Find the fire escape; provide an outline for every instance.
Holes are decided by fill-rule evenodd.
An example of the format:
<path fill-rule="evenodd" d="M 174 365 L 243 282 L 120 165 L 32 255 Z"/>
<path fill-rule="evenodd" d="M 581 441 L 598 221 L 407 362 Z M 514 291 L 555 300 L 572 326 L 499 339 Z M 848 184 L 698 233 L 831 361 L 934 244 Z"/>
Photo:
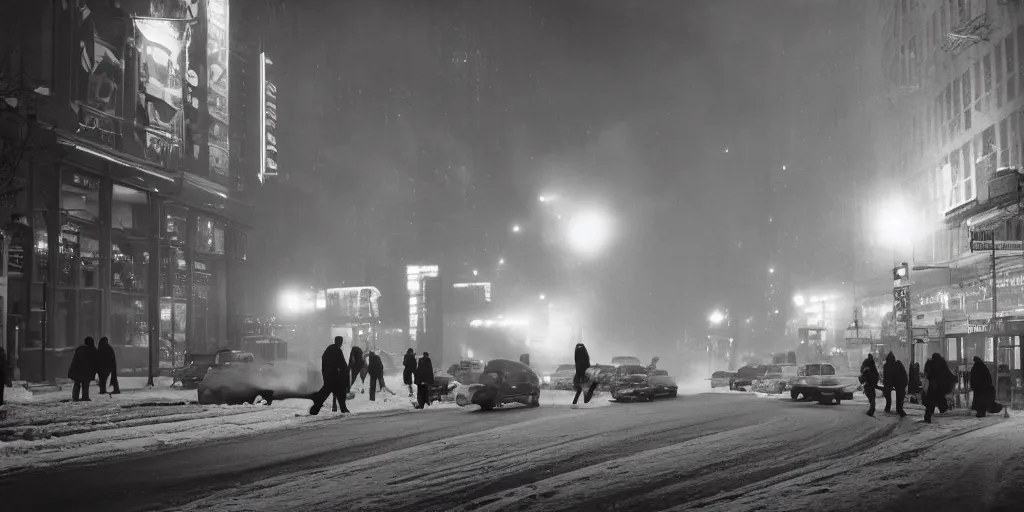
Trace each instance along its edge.
<path fill-rule="evenodd" d="M 946 36 L 942 48 L 945 52 L 958 53 L 963 49 L 982 41 L 987 41 L 991 30 L 991 25 L 986 12 L 983 12 L 973 18 L 963 21 L 949 32 Z"/>

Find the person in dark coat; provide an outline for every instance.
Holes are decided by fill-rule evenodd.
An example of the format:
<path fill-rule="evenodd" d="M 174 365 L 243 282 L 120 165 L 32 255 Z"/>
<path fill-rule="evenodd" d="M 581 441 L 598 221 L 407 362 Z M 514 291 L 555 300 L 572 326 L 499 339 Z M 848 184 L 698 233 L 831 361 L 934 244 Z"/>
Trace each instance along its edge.
<path fill-rule="evenodd" d="M 403 358 L 403 380 L 408 389 L 410 399 L 413 397 L 413 389 L 412 387 L 414 379 L 414 375 L 417 364 L 415 354 L 413 349 L 409 348 Z"/>
<path fill-rule="evenodd" d="M 332 395 L 339 402 L 341 413 L 351 412 L 347 409 L 346 400 L 349 384 L 349 373 L 342 349 L 343 337 L 335 336 L 333 344 L 327 347 L 322 356 L 322 363 L 323 387 L 312 396 L 313 404 L 309 411 L 310 415 L 317 415 L 328 397 Z"/>
<path fill-rule="evenodd" d="M 83 345 L 79 346 L 75 351 L 68 372 L 68 378 L 73 381 L 72 401 L 92 401 L 89 397 L 89 385 L 96 375 L 97 355 L 97 351 L 95 347 L 95 343 L 92 337 L 86 337 Z"/>
<path fill-rule="evenodd" d="M 573 385 L 576 392 L 572 403 L 573 407 L 578 405 L 578 400 L 583 390 L 583 386 L 586 379 L 586 371 L 591 367 L 589 352 L 583 343 L 577 343 L 575 347 L 574 358 L 575 368 L 576 372 L 573 379 Z M 597 380 L 595 379 L 590 390 L 584 398 L 585 403 L 589 403 L 594 388 L 596 388 Z"/>
<path fill-rule="evenodd" d="M 383 375 L 384 369 L 382 359 L 371 350 L 368 355 L 368 372 L 370 379 L 370 394 L 369 398 L 371 401 L 375 401 L 375 395 L 379 386 L 382 391 L 384 387 Z"/>
<path fill-rule="evenodd" d="M 357 378 L 362 370 L 364 362 L 363 351 L 360 347 L 353 345 L 350 354 L 348 364 L 350 375 L 350 387 L 355 384 Z"/>
<path fill-rule="evenodd" d="M 974 364 L 970 372 L 970 387 L 973 392 L 972 410 L 976 411 L 976 416 L 980 418 L 985 416 L 993 407 L 995 402 L 995 389 L 990 371 L 984 362 L 980 357 L 974 356 Z"/>
<path fill-rule="evenodd" d="M 898 361 L 893 353 L 889 352 L 883 365 L 883 393 L 885 400 L 885 406 L 884 411 L 887 415 L 891 412 L 892 400 L 892 393 L 895 389 L 896 399 L 896 411 L 901 418 L 907 416 L 903 408 L 908 378 L 904 367 L 900 361 Z"/>
<path fill-rule="evenodd" d="M 418 409 L 423 409 L 429 400 L 429 387 L 434 384 L 434 377 L 432 363 L 427 352 L 424 352 L 415 371 L 415 381 L 417 385 L 418 404 L 414 407 Z"/>
<path fill-rule="evenodd" d="M 6 387 L 13 387 L 12 374 L 9 368 L 6 353 L 3 347 L 0 345 L 0 406 L 4 405 L 4 396 Z"/>
<path fill-rule="evenodd" d="M 111 394 L 120 394 L 116 371 L 117 367 L 116 360 L 116 355 L 107 337 L 101 337 L 97 351 L 97 360 L 96 367 L 99 378 L 99 392 L 103 394 L 107 393 L 106 389 L 108 381 L 112 389 Z"/>
<path fill-rule="evenodd" d="M 929 424 L 936 408 L 942 413 L 948 411 L 948 404 L 946 397 L 955 387 L 958 378 L 950 370 L 947 362 L 940 354 L 936 353 L 925 363 L 924 374 L 928 382 L 927 387 L 923 394 L 922 400 L 925 407 L 924 421 Z"/>
<path fill-rule="evenodd" d="M 921 371 L 919 362 L 915 362 L 911 364 L 909 371 L 908 394 L 913 398 L 912 402 L 917 404 L 920 400 L 920 393 L 922 392 Z"/>
<path fill-rule="evenodd" d="M 873 354 L 869 354 L 862 364 L 860 371 L 860 380 L 863 384 L 864 388 L 864 392 L 869 402 L 869 409 L 866 414 L 873 417 L 876 409 L 876 391 L 879 381 L 879 373 L 874 359 Z"/>

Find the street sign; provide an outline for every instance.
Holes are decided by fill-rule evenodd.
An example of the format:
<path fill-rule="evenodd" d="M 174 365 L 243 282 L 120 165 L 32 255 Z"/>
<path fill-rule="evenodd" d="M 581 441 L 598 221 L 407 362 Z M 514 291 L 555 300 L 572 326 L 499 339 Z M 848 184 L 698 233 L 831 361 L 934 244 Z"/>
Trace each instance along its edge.
<path fill-rule="evenodd" d="M 1005 251 L 1020 253 L 1024 249 L 1024 241 L 1016 240 L 994 240 L 995 248 L 996 252 Z M 971 251 L 993 251 L 993 240 L 972 240 L 970 245 Z"/>
<path fill-rule="evenodd" d="M 914 327 L 912 333 L 915 338 L 919 337 L 923 338 L 929 336 L 929 328 Z"/>

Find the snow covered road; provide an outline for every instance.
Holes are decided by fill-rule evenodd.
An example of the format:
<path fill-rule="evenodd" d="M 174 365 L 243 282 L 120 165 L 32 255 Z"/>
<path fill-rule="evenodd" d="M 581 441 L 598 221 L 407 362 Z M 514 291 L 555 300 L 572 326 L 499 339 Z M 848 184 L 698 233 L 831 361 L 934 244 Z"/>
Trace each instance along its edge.
<path fill-rule="evenodd" d="M 1020 420 L 940 416 L 933 426 L 891 416 L 866 417 L 861 402 L 829 407 L 735 394 L 706 394 L 656 402 L 585 407 L 578 410 L 550 403 L 536 409 L 512 408 L 485 413 L 462 410 L 395 411 L 326 419 L 287 430 L 250 435 L 228 441 L 168 449 L 105 461 L 92 466 L 71 466 L 7 475 L 0 482 L 0 491 L 15 510 L 359 510 L 601 510 L 612 509 L 653 510 L 703 508 L 718 510 L 860 510 L 868 498 L 874 507 L 909 510 L 919 504 L 942 511 L 950 495 L 948 481 L 971 467 L 985 482 L 983 487 L 962 487 L 990 491 L 989 509 L 1020 498 L 1019 480 L 1024 451 Z M 958 501 L 956 510 L 986 509 L 975 502 Z"/>

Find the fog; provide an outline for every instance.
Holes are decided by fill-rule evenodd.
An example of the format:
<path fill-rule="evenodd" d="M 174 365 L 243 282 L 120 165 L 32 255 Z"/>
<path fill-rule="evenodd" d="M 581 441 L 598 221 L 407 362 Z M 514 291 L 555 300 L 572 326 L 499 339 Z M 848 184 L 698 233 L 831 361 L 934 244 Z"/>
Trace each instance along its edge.
<path fill-rule="evenodd" d="M 646 361 L 656 355 L 680 371 L 708 373 L 688 366 L 706 352 L 707 315 L 715 308 L 728 309 L 736 319 L 750 318 L 748 332 L 737 334 L 746 349 L 762 351 L 789 342 L 784 325 L 793 314 L 788 296 L 806 282 L 839 283 L 850 266 L 835 264 L 846 230 L 830 223 L 843 190 L 840 178 L 869 157 L 838 143 L 838 136 L 869 138 L 839 127 L 865 90 L 857 87 L 867 80 L 855 58 L 863 16 L 851 2 L 799 0 L 762 1 L 324 2 L 292 0 L 271 3 L 272 18 L 254 21 L 266 34 L 266 52 L 282 55 L 279 72 L 280 159 L 289 179 L 260 189 L 256 228 L 249 239 L 254 278 L 248 284 L 246 310 L 261 315 L 277 315 L 276 292 L 286 286 L 376 286 L 382 290 L 381 316 L 386 326 L 406 324 L 404 264 L 438 262 L 447 281 L 485 280 L 493 284 L 492 316 L 522 308 L 540 295 L 572 304 L 585 340 L 598 360 L 629 353 Z M 568 246 L 565 227 L 573 208 L 556 214 L 559 203 L 606 211 L 612 223 L 610 239 L 596 254 L 582 255 Z M 569 361 L 574 338 L 560 340 L 550 363 Z M 787 300 L 766 301 L 772 283 Z M 545 194 L 565 201 L 538 201 Z"/>

